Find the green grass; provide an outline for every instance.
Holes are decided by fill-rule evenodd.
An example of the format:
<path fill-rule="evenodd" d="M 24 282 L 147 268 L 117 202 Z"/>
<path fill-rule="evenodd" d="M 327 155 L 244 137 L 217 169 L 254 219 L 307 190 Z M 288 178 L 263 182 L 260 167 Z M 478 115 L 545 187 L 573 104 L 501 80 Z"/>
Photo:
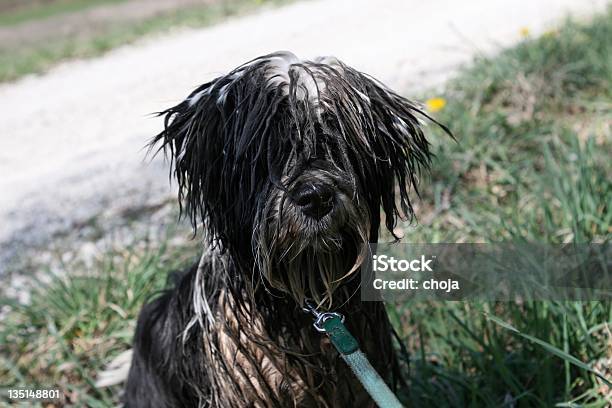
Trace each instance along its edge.
<path fill-rule="evenodd" d="M 132 43 L 137 40 L 154 33 L 162 33 L 178 27 L 202 27 L 210 25 L 232 16 L 241 15 L 255 10 L 263 5 L 278 5 L 288 2 L 288 0 L 229 0 L 205 5 L 188 7 L 138 21 L 130 21 L 111 23 L 80 35 L 62 36 L 52 36 L 45 41 L 16 47 L 6 46 L 0 48 L 0 82 L 11 81 L 28 74 L 42 73 L 60 62 L 70 59 L 95 57 L 119 46 Z"/>
<path fill-rule="evenodd" d="M 197 251 L 192 247 L 198 245 L 194 242 L 190 248 L 172 248 L 163 243 L 161 247 L 151 246 L 145 249 L 127 248 L 111 252 L 89 267 L 80 263 L 73 263 L 65 266 L 66 274 L 52 276 L 49 282 L 41 284 L 34 288 L 29 305 L 22 305 L 11 299 L 5 299 L 11 311 L 4 319 L 0 334 L 2 349 L 0 360 L 0 383 L 2 387 L 59 388 L 67 398 L 65 402 L 81 406 L 100 407 L 117 405 L 120 387 L 98 388 L 94 386 L 97 372 L 108 363 L 110 358 L 129 348 L 135 327 L 135 321 L 142 306 L 151 296 L 165 287 L 169 270 L 177 270 L 194 261 Z M 0 391 L 0 402 L 4 395 Z"/>
<path fill-rule="evenodd" d="M 19 24 L 23 22 L 47 18 L 57 15 L 62 14 L 75 12 L 87 9 L 98 5 L 121 2 L 126 0 L 57 0 L 55 1 L 30 4 L 26 3 L 12 10 L 4 11 L 0 16 L 0 27 L 4 26 L 7 27 Z"/>
<path fill-rule="evenodd" d="M 535 39 L 528 39 L 495 57 L 480 59 L 447 85 L 441 95 L 448 103 L 436 118 L 451 127 L 459 142 L 454 143 L 441 136 L 435 138 L 436 159 L 431 177 L 423 183 L 420 219 L 425 221 L 408 231 L 406 242 L 476 242 L 521 241 L 558 243 L 569 242 L 609 242 L 612 232 L 612 183 L 610 119 L 612 111 L 612 14 L 611 10 L 588 24 L 567 23 L 560 29 Z M 527 407 L 577 406 L 608 407 L 612 405 L 612 388 L 590 370 L 594 368 L 603 377 L 612 380 L 612 307 L 609 301 L 594 302 L 526 302 L 521 304 L 496 302 L 414 302 L 390 307 L 390 313 L 411 351 L 409 402 L 414 407 L 508 406 Z"/>
<path fill-rule="evenodd" d="M 431 178 L 422 184 L 428 189 L 425 203 L 433 206 L 432 211 L 442 213 L 426 225 L 421 225 L 414 235 L 424 242 L 497 241 L 520 238 L 554 243 L 570 241 L 584 242 L 599 241 L 609 238 L 612 215 L 609 210 L 612 194 L 610 186 L 610 115 L 612 111 L 612 46 L 608 40 L 612 35 L 612 10 L 587 25 L 581 25 L 570 22 L 560 29 L 537 39 L 529 39 L 491 59 L 477 60 L 474 66 L 448 85 L 443 95 L 448 104 L 438 115 L 438 119 L 451 127 L 459 142 L 455 144 L 442 137 L 434 140 L 437 157 Z"/>
<path fill-rule="evenodd" d="M 519 240 L 541 242 L 608 242 L 612 232 L 609 206 L 612 201 L 610 143 L 612 9 L 587 24 L 567 23 L 556 32 L 524 42 L 494 57 L 479 60 L 449 83 L 441 95 L 448 103 L 436 116 L 454 130 L 458 144 L 441 135 L 433 136 L 437 158 L 430 179 L 423 183 L 418 226 L 405 226 L 408 242 L 455 242 Z M 389 307 L 390 316 L 409 350 L 406 372 L 410 387 L 401 394 L 408 406 L 417 407 L 610 407 L 612 391 L 600 377 L 612 378 L 612 306 L 609 301 L 587 302 L 413 302 Z M 110 253 L 101 262 L 86 270 L 79 265 L 66 265 L 67 279 L 56 278 L 36 289 L 31 305 L 12 305 L 0 328 L 3 351 L 0 363 L 0 383 L 12 386 L 56 384 L 81 404 L 104 406 L 117 402 L 117 388 L 96 390 L 92 385 L 95 373 L 129 345 L 136 315 L 143 301 L 165 283 L 164 271 L 185 261 L 176 255 L 197 254 L 197 249 L 161 249 Z"/>

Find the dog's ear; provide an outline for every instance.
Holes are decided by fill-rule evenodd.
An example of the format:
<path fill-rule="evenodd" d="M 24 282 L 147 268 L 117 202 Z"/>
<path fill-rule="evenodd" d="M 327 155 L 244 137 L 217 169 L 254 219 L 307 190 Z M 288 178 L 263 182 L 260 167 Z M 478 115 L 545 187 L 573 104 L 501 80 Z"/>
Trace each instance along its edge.
<path fill-rule="evenodd" d="M 201 86 L 194 91 L 181 103 L 157 114 L 164 117 L 164 130 L 153 138 L 149 146 L 163 150 L 170 159 L 173 173 L 178 184 L 181 213 L 188 215 L 195 230 L 200 222 L 219 206 L 223 192 L 222 177 L 222 167 L 217 163 L 223 159 L 225 146 L 223 131 L 225 120 L 225 101 L 220 99 L 217 91 L 221 77 Z"/>
<path fill-rule="evenodd" d="M 423 130 L 426 119 L 439 126 L 452 137 L 449 130 L 429 116 L 421 107 L 391 90 L 374 78 L 343 65 L 344 78 L 347 83 L 356 90 L 351 109 L 354 113 L 347 113 L 347 108 L 339 113 L 349 123 L 358 123 L 360 137 L 350 150 L 360 151 L 354 165 L 365 181 L 364 192 L 371 207 L 372 215 L 378 215 L 381 206 L 385 214 L 385 227 L 397 238 L 393 232 L 398 219 L 411 219 L 414 214 L 409 194 L 411 191 L 418 196 L 418 180 L 423 171 L 429 169 L 433 155 Z"/>
<path fill-rule="evenodd" d="M 282 153 L 281 142 L 275 135 L 284 133 L 273 129 L 278 124 L 272 120 L 280 106 L 281 99 L 277 87 L 269 86 L 266 69 L 262 69 L 267 60 L 260 58 L 243 65 L 229 73 L 201 86 L 191 93 L 185 101 L 160 113 L 164 118 L 164 130 L 153 139 L 150 146 L 159 146 L 171 159 L 175 176 L 178 183 L 181 214 L 188 214 L 195 231 L 200 222 L 204 221 L 210 239 L 221 239 L 227 248 L 230 243 L 237 246 L 239 240 L 249 241 L 259 200 L 268 180 L 268 174 L 278 174 L 277 168 L 282 164 L 278 156 Z"/>

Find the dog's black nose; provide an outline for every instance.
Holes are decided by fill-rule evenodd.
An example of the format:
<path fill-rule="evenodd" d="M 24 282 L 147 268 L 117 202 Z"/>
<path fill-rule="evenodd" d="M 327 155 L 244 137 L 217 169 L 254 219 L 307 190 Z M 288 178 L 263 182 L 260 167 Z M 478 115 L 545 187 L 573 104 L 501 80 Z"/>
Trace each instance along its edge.
<path fill-rule="evenodd" d="M 322 218 L 332 210 L 334 203 L 334 192 L 331 187 L 324 185 L 303 184 L 294 194 L 294 201 L 301 209 L 304 214 L 318 220 Z"/>

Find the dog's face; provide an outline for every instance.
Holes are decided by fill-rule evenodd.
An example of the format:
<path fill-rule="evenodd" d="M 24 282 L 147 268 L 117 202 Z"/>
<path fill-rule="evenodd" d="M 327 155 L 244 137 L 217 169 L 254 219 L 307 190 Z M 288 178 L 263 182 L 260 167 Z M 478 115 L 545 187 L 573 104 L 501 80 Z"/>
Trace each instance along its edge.
<path fill-rule="evenodd" d="M 394 93 L 375 80 L 333 59 L 300 62 L 293 54 L 283 52 L 258 58 L 198 88 L 182 103 L 165 111 L 165 130 L 154 140 L 170 150 L 180 190 L 180 199 L 194 226 L 201 220 L 211 239 L 215 239 L 239 261 L 258 269 L 264 285 L 287 292 L 301 303 L 305 297 L 330 301 L 335 288 L 362 262 L 364 243 L 377 240 L 382 208 L 387 229 L 392 232 L 398 217 L 410 217 L 413 213 L 407 192 L 416 186 L 418 172 L 429 165 L 429 146 L 421 130 L 418 115 L 427 116 L 412 103 Z"/>

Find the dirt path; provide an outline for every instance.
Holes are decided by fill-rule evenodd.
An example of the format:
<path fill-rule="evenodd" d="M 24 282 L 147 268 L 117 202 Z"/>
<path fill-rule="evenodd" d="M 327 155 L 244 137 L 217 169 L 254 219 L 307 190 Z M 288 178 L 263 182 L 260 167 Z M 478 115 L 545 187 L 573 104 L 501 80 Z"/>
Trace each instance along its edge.
<path fill-rule="evenodd" d="M 207 29 L 183 31 L 116 50 L 99 59 L 66 63 L 43 76 L 26 78 L 16 83 L 0 86 L 1 115 L 0 122 L 0 275 L 10 260 L 25 247 L 43 244 L 56 233 L 69 230 L 86 223 L 98 214 L 162 201 L 171 193 L 164 163 L 159 159 L 147 164 L 142 148 L 148 138 L 160 130 L 161 121 L 146 115 L 177 102 L 197 85 L 257 55 L 285 48 L 304 58 L 331 54 L 405 92 L 439 83 L 476 53 L 487 53 L 520 40 L 519 30 L 526 26 L 534 36 L 542 32 L 569 13 L 587 15 L 604 8 L 605 0 L 525 0 L 503 1 L 479 0 L 460 2 L 453 0 L 411 1 L 319 0 L 299 3 L 234 20 Z"/>

